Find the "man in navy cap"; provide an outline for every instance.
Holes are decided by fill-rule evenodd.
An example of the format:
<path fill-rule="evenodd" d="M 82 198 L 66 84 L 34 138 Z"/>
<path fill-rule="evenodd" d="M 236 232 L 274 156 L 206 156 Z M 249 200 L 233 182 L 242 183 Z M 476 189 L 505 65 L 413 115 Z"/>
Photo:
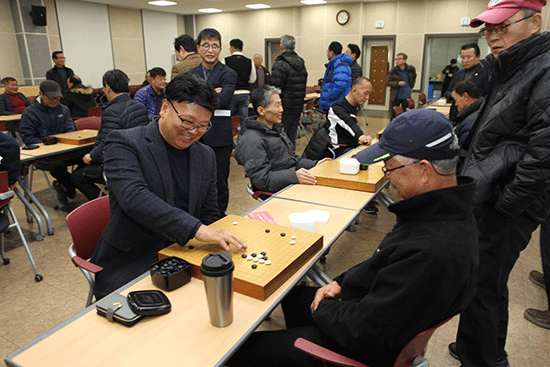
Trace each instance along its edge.
<path fill-rule="evenodd" d="M 550 203 L 550 102 L 550 36 L 548 32 L 540 33 L 542 22 L 541 11 L 547 0 L 491 0 L 486 11 L 471 21 L 471 27 L 485 26 L 480 31 L 492 51 L 486 58 L 491 76 L 491 89 L 475 123 L 462 147 L 468 151 L 462 172 L 477 180 L 474 206 L 478 221 L 480 256 L 480 278 L 477 291 L 471 304 L 461 315 L 456 344 L 450 344 L 451 354 L 460 359 L 463 367 L 509 367 L 505 347 L 508 319 L 508 277 L 520 253 L 529 243 L 532 233 L 547 216 Z M 530 321 L 540 324 L 550 319 L 550 312 L 531 310 L 526 315 Z"/>
<path fill-rule="evenodd" d="M 397 355 L 415 335 L 462 311 L 469 304 L 475 289 L 478 260 L 478 245 L 475 221 L 471 206 L 475 184 L 470 177 L 456 177 L 458 143 L 450 122 L 440 112 L 424 109 L 415 109 L 402 114 L 389 124 L 379 142 L 358 153 L 356 159 L 365 164 L 384 162 L 383 170 L 402 200 L 389 206 L 389 210 L 397 215 L 398 220 L 394 229 L 385 237 L 372 257 L 346 271 L 329 284 L 320 288 L 297 286 L 282 302 L 287 330 L 260 332 L 254 333 L 237 353 L 236 358 L 240 366 L 322 366 L 321 362 L 293 348 L 294 340 L 301 337 L 371 366 L 392 366 Z"/>

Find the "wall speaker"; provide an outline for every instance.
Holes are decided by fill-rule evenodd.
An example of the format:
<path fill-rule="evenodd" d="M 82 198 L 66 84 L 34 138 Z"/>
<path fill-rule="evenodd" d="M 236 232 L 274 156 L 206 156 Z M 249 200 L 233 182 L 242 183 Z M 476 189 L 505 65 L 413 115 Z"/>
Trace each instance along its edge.
<path fill-rule="evenodd" d="M 45 26 L 47 25 L 46 14 L 46 7 L 42 6 L 38 6 L 32 5 L 32 8 L 30 14 L 32 18 L 32 24 L 38 26 Z"/>

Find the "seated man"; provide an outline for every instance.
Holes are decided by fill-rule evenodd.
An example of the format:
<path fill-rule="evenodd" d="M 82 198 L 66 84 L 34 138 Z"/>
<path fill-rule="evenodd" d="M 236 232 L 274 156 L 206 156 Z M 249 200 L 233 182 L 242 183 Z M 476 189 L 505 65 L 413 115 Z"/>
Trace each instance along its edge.
<path fill-rule="evenodd" d="M 99 187 L 94 183 L 104 183 L 103 174 L 103 165 L 105 140 L 108 134 L 113 130 L 127 129 L 138 126 L 143 126 L 149 124 L 147 109 L 143 104 L 136 102 L 129 97 L 129 77 L 121 70 L 115 69 L 106 72 L 103 77 L 103 89 L 106 97 L 109 102 L 105 107 L 104 111 L 101 117 L 101 124 L 92 151 L 83 157 L 83 162 L 87 165 L 81 169 L 74 171 L 71 176 L 72 183 L 76 187 L 90 200 L 98 197 L 100 192 Z"/>
<path fill-rule="evenodd" d="M 0 132 L 0 171 L 8 171 L 8 184 L 11 186 L 17 184 L 17 179 L 21 171 L 21 167 L 20 154 L 21 148 L 19 144 L 15 139 L 8 135 Z"/>
<path fill-rule="evenodd" d="M 148 71 L 151 77 L 149 85 L 139 90 L 134 96 L 134 100 L 141 103 L 147 107 L 149 120 L 152 121 L 158 114 L 165 97 L 166 77 L 166 72 L 161 67 L 155 67 Z"/>
<path fill-rule="evenodd" d="M 400 115 L 389 124 L 379 142 L 357 154 L 358 161 L 367 164 L 384 161 L 384 170 L 392 186 L 403 200 L 390 205 L 389 210 L 397 215 L 397 224 L 381 243 L 371 258 L 353 267 L 322 288 L 297 286 L 284 300 L 282 305 L 288 330 L 260 332 L 254 333 L 237 352 L 236 358 L 240 366 L 322 366 L 321 362 L 293 348 L 293 343 L 299 336 L 371 366 L 392 366 L 398 353 L 417 334 L 461 312 L 471 300 L 475 289 L 478 266 L 478 244 L 476 226 L 472 205 L 475 183 L 472 178 L 455 176 L 458 148 L 457 140 L 450 123 L 442 114 L 432 110 L 416 109 Z"/>
<path fill-rule="evenodd" d="M 94 99 L 94 89 L 90 86 L 86 87 L 78 76 L 74 75 L 68 78 L 68 91 L 65 96 L 60 102 L 69 108 L 72 117 L 88 117 L 88 109 L 96 106 L 96 103 Z"/>
<path fill-rule="evenodd" d="M 301 157 L 293 153 L 294 149 L 281 124 L 283 109 L 280 94 L 280 89 L 270 86 L 264 86 L 253 90 L 251 97 L 251 101 L 258 116 L 249 117 L 245 121 L 245 132 L 238 143 L 235 152 L 235 157 L 238 163 L 243 166 L 254 188 L 261 191 L 276 192 L 291 184 L 316 184 L 316 179 L 308 170 L 324 160 L 318 162 Z"/>
<path fill-rule="evenodd" d="M 342 144 L 346 146 L 339 146 L 334 149 L 336 158 L 361 144 L 370 145 L 371 137 L 364 134 L 357 122 L 357 114 L 360 108 L 369 98 L 373 86 L 367 78 L 360 76 L 355 80 L 349 93 L 331 106 L 328 113 L 329 127 L 329 134 L 332 144 Z"/>
<path fill-rule="evenodd" d="M 43 138 L 57 134 L 75 131 L 75 126 L 67 107 L 59 103 L 62 96 L 61 88 L 58 83 L 52 80 L 46 80 L 40 83 L 39 91 L 39 95 L 33 104 L 23 111 L 20 124 L 20 132 L 23 142 L 28 145 L 41 143 Z M 77 192 L 71 182 L 71 175 L 67 170 L 67 166 L 71 166 L 75 164 L 81 164 L 81 158 L 76 158 L 63 161 L 55 162 L 42 162 L 36 165 L 37 168 L 49 171 L 52 176 L 57 180 L 52 183 L 55 189 L 60 203 L 64 205 L 68 204 L 68 198 L 74 198 Z"/>
<path fill-rule="evenodd" d="M 18 85 L 17 80 L 11 77 L 5 77 L 1 81 L 5 89 L 5 93 L 0 94 L 0 115 L 6 115 L 21 114 L 30 103 L 26 97 L 21 93 L 18 92 Z"/>
<path fill-rule="evenodd" d="M 477 117 L 481 107 L 484 101 L 484 97 L 478 98 L 478 88 L 471 80 L 465 80 L 464 81 L 457 83 L 454 88 L 451 95 L 455 102 L 458 112 L 456 116 L 453 120 L 453 125 L 461 147 L 464 142 Z"/>
<path fill-rule="evenodd" d="M 105 148 L 105 173 L 109 185 L 110 221 L 102 235 L 91 261 L 105 269 L 96 275 L 94 292 L 97 300 L 147 271 L 150 265 L 157 260 L 157 252 L 175 242 L 184 245 L 188 240 L 195 238 L 200 241 L 217 243 L 227 251 L 230 244 L 239 249 L 247 246 L 236 236 L 224 230 L 206 226 L 219 219 L 220 215 L 217 205 L 216 162 L 213 150 L 198 141 L 210 127 L 210 119 L 217 103 L 216 91 L 204 81 L 193 75 L 183 74 L 171 81 L 166 90 L 166 98 L 162 103 L 160 117 L 148 125 L 129 129 L 112 131 L 106 139 Z"/>

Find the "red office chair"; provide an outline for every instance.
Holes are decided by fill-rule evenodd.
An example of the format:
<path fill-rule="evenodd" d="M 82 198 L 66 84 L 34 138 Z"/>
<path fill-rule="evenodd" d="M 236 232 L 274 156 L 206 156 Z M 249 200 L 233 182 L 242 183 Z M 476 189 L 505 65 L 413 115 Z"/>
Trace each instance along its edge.
<path fill-rule="evenodd" d="M 88 117 L 99 116 L 100 116 L 103 114 L 103 110 L 100 106 L 96 106 L 88 109 Z"/>
<path fill-rule="evenodd" d="M 404 111 L 402 106 L 394 106 L 393 109 L 395 112 L 395 117 L 396 117 L 403 113 Z"/>
<path fill-rule="evenodd" d="M 317 86 L 306 86 L 306 94 L 315 93 L 317 93 L 317 90 L 320 88 Z"/>
<path fill-rule="evenodd" d="M 42 275 L 38 274 L 37 267 L 29 248 L 25 237 L 13 210 L 11 207 L 10 202 L 15 193 L 10 188 L 8 184 L 8 175 L 7 171 L 1 171 L 0 174 L 0 246 L 0 252 L 4 265 L 8 265 L 10 263 L 10 259 L 5 256 L 4 233 L 11 228 L 16 228 L 20 237 L 35 274 L 35 281 L 39 282 L 43 279 Z M 12 219 L 13 223 L 11 225 L 6 211 L 8 211 Z"/>
<path fill-rule="evenodd" d="M 99 130 L 99 128 L 101 124 L 101 117 L 97 116 L 92 116 L 94 117 L 88 117 L 80 118 L 76 120 L 75 121 L 76 130 L 82 130 L 86 129 L 93 130 Z"/>
<path fill-rule="evenodd" d="M 104 269 L 88 261 L 95 249 L 103 232 L 110 220 L 109 201 L 109 196 L 104 196 L 99 198 L 92 200 L 78 207 L 67 215 L 66 220 L 74 243 L 69 247 L 69 254 L 74 265 L 80 269 L 88 281 L 89 287 L 89 291 L 86 303 L 87 308 L 92 302 L 94 283 L 95 283 L 91 273 L 96 274 Z"/>
<path fill-rule="evenodd" d="M 260 202 L 262 202 L 266 200 L 275 193 L 258 190 L 250 183 L 247 183 L 246 191 L 256 200 Z"/>
<path fill-rule="evenodd" d="M 313 136 L 314 131 L 312 127 L 313 123 L 314 109 L 314 100 L 310 100 L 304 105 L 303 110 L 301 116 L 299 120 L 299 125 L 298 127 L 300 131 L 301 129 L 309 142 L 310 138 L 308 136 L 306 130 L 306 126 Z"/>
<path fill-rule="evenodd" d="M 448 322 L 452 318 L 449 318 L 437 325 L 416 335 L 401 351 L 397 357 L 393 367 L 428 367 L 429 363 L 424 357 L 429 340 L 436 329 Z M 350 358 L 341 355 L 302 338 L 298 338 L 294 343 L 294 347 L 314 357 L 333 364 L 341 366 L 358 367 L 369 367 Z"/>
<path fill-rule="evenodd" d="M 426 94 L 422 93 L 420 93 L 419 96 L 419 106 L 425 105 L 427 101 L 426 96 Z"/>
<path fill-rule="evenodd" d="M 129 88 L 129 97 L 133 99 L 138 90 L 141 89 L 141 85 L 130 85 Z"/>
<path fill-rule="evenodd" d="M 415 104 L 414 99 L 410 98 L 407 99 L 408 103 L 408 109 L 415 109 Z"/>
<path fill-rule="evenodd" d="M 232 131 L 234 143 L 236 144 L 240 135 L 240 115 L 236 115 L 238 116 L 232 116 Z"/>

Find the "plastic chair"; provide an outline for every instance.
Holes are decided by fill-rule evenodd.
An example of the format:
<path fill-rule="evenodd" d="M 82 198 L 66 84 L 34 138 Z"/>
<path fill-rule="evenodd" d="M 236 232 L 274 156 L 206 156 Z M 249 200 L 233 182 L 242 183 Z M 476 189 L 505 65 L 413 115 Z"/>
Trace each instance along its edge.
<path fill-rule="evenodd" d="M 12 228 L 16 228 L 20 237 L 35 274 L 35 281 L 40 282 L 44 277 L 38 273 L 36 264 L 28 246 L 28 244 L 13 210 L 10 203 L 11 200 L 15 194 L 9 187 L 8 182 L 8 175 L 7 171 L 0 171 L 0 207 L 2 211 L 0 214 L 0 252 L 4 265 L 8 265 L 10 263 L 10 259 L 5 256 L 4 233 Z M 6 211 L 9 212 L 13 222 L 11 225 Z"/>
<path fill-rule="evenodd" d="M 99 116 L 100 116 L 103 114 L 103 110 L 100 106 L 96 106 L 88 109 L 88 117 Z"/>
<path fill-rule="evenodd" d="M 249 194 L 256 200 L 260 202 L 262 202 L 266 200 L 275 193 L 270 192 L 262 191 L 256 189 L 251 183 L 247 183 L 246 189 Z"/>
<path fill-rule="evenodd" d="M 452 318 L 449 318 L 437 325 L 416 335 L 412 340 L 408 342 L 398 355 L 393 367 L 429 367 L 429 362 L 424 357 L 429 340 L 436 329 L 448 322 Z M 333 364 L 341 366 L 358 367 L 368 367 L 366 365 L 327 349 L 307 340 L 299 337 L 294 343 L 294 347 L 314 357 Z"/>
<path fill-rule="evenodd" d="M 92 116 L 94 117 L 88 117 L 80 118 L 76 120 L 75 121 L 76 130 L 82 130 L 86 129 L 93 130 L 99 130 L 99 128 L 101 124 L 101 117 L 97 116 Z"/>
<path fill-rule="evenodd" d="M 299 130 L 302 130 L 308 141 L 308 143 L 310 139 L 308 136 L 306 130 L 306 126 L 310 131 L 313 135 L 314 131 L 312 127 L 314 120 L 313 122 L 314 110 L 314 100 L 311 100 L 306 103 L 301 114 L 301 116 L 299 120 Z"/>
<path fill-rule="evenodd" d="M 403 113 L 404 111 L 402 106 L 394 106 L 393 109 L 395 113 L 395 117 L 396 117 Z"/>
<path fill-rule="evenodd" d="M 86 308 L 92 303 L 94 284 L 94 279 L 91 273 L 96 274 L 104 269 L 86 260 L 91 257 L 96 247 L 103 232 L 110 220 L 109 201 L 109 196 L 104 196 L 99 198 L 92 200 L 78 207 L 66 216 L 66 220 L 74 243 L 69 247 L 69 254 L 74 265 L 80 269 L 88 281 L 89 287 L 89 291 L 86 303 Z"/>
<path fill-rule="evenodd" d="M 130 85 L 129 88 L 129 97 L 133 99 L 136 93 L 141 89 L 141 85 Z"/>
<path fill-rule="evenodd" d="M 410 98 L 407 98 L 408 104 L 408 109 L 415 109 L 415 104 L 414 99 Z"/>

